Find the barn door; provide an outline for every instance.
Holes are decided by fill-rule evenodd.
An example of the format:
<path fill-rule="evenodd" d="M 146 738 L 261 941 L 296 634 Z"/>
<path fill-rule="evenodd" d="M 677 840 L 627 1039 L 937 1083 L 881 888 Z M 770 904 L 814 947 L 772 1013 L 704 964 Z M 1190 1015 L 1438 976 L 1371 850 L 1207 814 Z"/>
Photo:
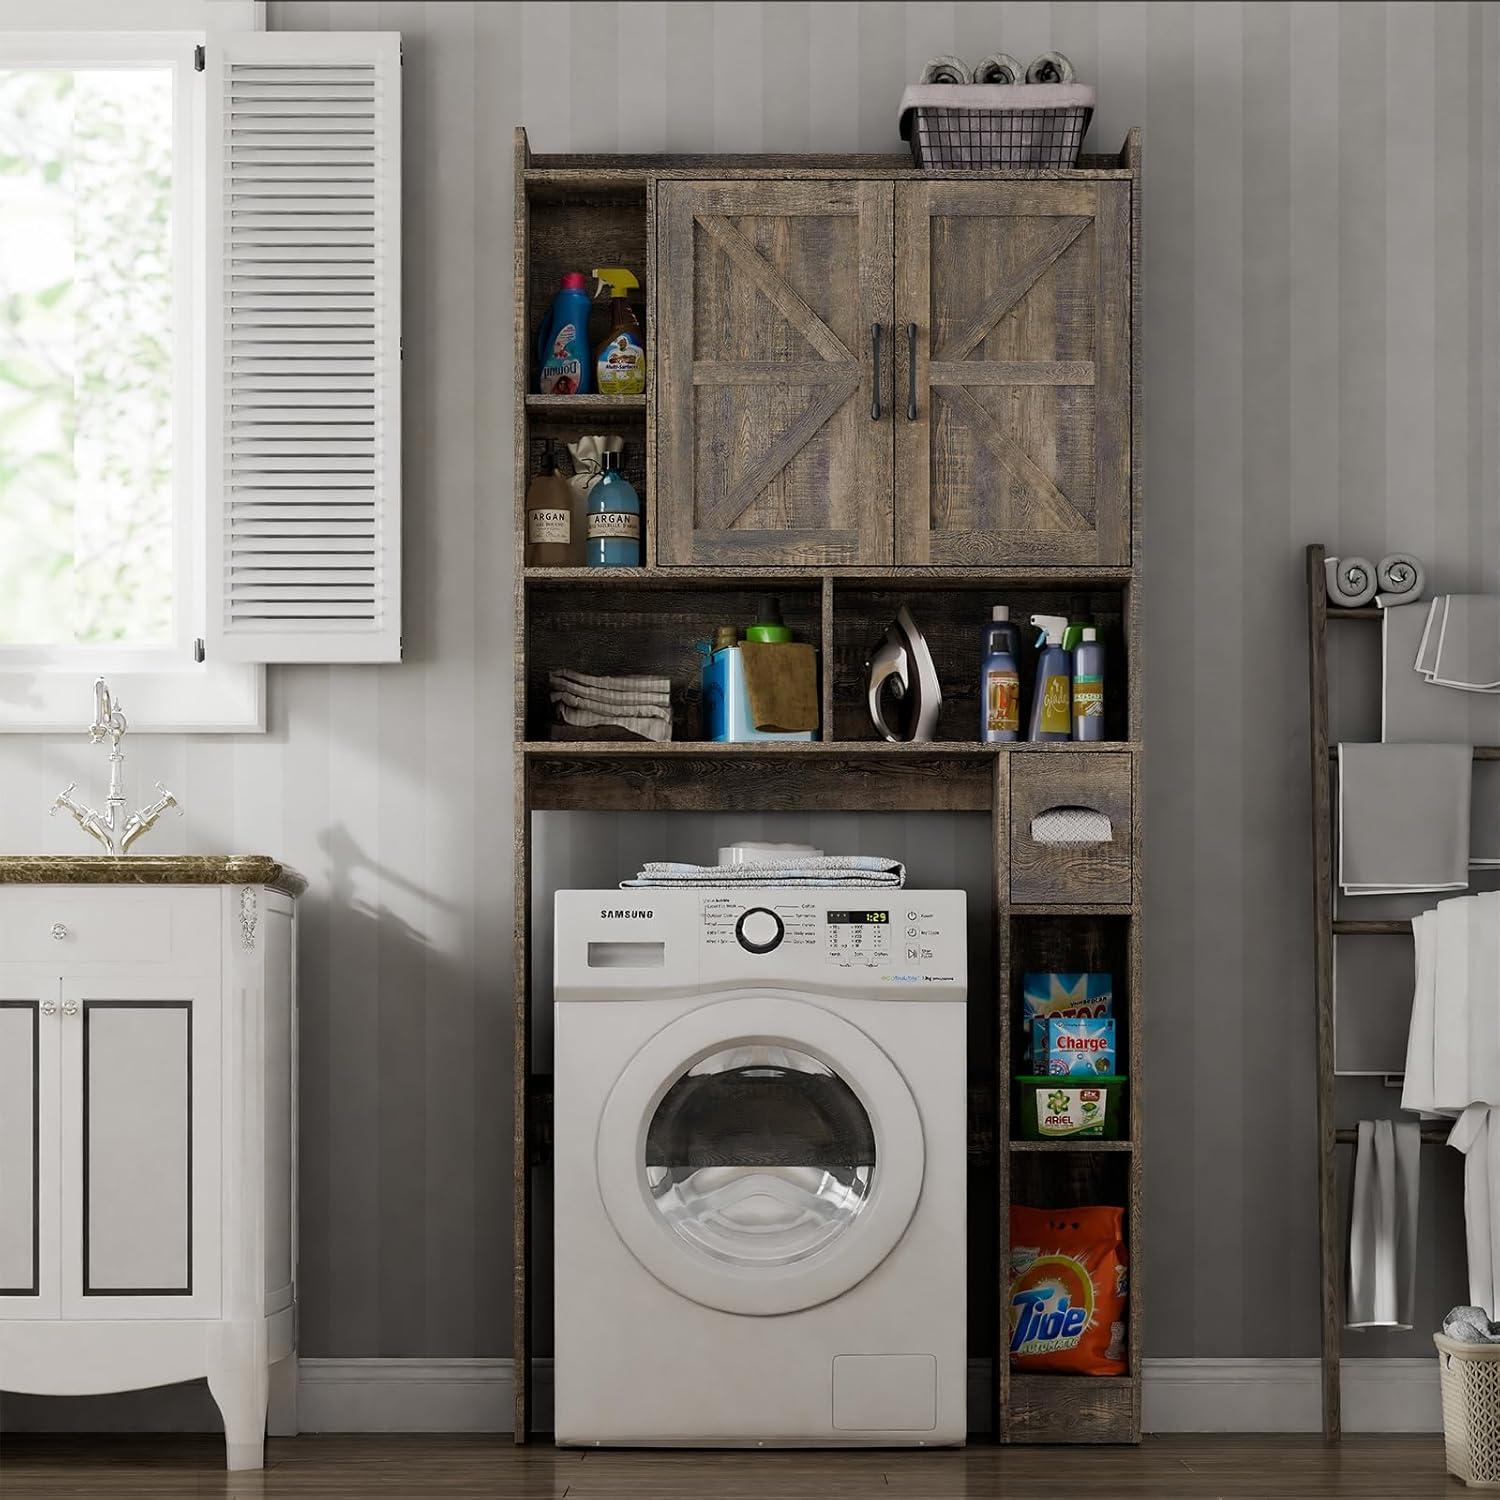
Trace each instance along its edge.
<path fill-rule="evenodd" d="M 889 563 L 892 556 L 892 442 L 890 412 L 892 185 L 888 182 L 664 182 L 658 201 L 658 554 L 664 565 Z"/>
<path fill-rule="evenodd" d="M 1128 182 L 933 182 L 903 184 L 897 188 L 896 561 L 905 564 L 1129 565 L 1131 559 L 1130 446 L 1130 190 Z"/>

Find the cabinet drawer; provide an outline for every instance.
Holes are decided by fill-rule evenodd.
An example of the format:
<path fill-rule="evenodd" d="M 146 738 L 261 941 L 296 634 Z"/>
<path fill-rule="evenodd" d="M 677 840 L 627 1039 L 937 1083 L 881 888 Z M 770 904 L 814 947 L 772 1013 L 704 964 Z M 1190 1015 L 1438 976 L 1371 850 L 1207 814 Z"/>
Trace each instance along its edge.
<path fill-rule="evenodd" d="M 22 886 L 0 890 L 0 955 L 6 962 L 68 966 L 80 963 L 157 962 L 163 963 L 212 962 L 218 946 L 218 888 L 193 887 L 65 886 Z"/>
<path fill-rule="evenodd" d="M 1110 753 L 1075 751 L 1029 753 L 1017 750 L 1010 759 L 1010 896 L 1017 903 L 1127 903 L 1132 899 L 1133 835 L 1132 758 L 1128 752 Z M 1093 814 L 1096 829 L 1082 828 L 1076 838 L 1063 842 L 1047 842 L 1046 814 L 1073 809 Z"/>

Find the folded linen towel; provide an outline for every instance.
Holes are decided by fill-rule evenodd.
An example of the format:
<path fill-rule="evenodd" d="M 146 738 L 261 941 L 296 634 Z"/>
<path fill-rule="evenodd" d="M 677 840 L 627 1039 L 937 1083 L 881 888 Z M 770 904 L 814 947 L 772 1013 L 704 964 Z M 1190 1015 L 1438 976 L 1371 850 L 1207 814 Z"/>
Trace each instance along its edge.
<path fill-rule="evenodd" d="M 1420 1126 L 1415 1122 L 1382 1120 L 1361 1120 L 1358 1127 L 1350 1221 L 1346 1325 L 1352 1329 L 1387 1328 L 1410 1329 L 1414 1302 L 1419 1191 Z"/>
<path fill-rule="evenodd" d="M 669 703 L 650 699 L 640 700 L 625 698 L 613 698 L 602 694 L 575 692 L 567 688 L 556 688 L 549 694 L 551 702 L 597 713 L 659 719 L 671 723 L 671 711 Z"/>
<path fill-rule="evenodd" d="M 1365 605 L 1374 597 L 1377 587 L 1376 569 L 1368 559 L 1357 557 L 1330 557 L 1325 559 L 1325 584 L 1329 602 L 1338 607 L 1357 607 Z"/>
<path fill-rule="evenodd" d="M 671 718 L 645 717 L 616 709 L 601 712 L 563 702 L 554 702 L 553 711 L 556 718 L 569 725 L 591 728 L 615 726 L 629 730 L 643 738 L 662 743 L 671 741 Z"/>
<path fill-rule="evenodd" d="M 1431 602 L 1427 625 L 1416 661 L 1416 669 L 1435 684 L 1464 691 L 1489 694 L 1500 693 L 1500 595 L 1453 595 L 1440 596 Z"/>
<path fill-rule="evenodd" d="M 1020 85 L 1025 82 L 1026 70 L 1017 58 L 1002 51 L 997 51 L 984 58 L 974 69 L 973 83 L 984 85 Z"/>
<path fill-rule="evenodd" d="M 967 85 L 974 80 L 966 61 L 953 55 L 939 55 L 932 58 L 924 65 L 920 80 L 922 84 Z"/>
<path fill-rule="evenodd" d="M 1339 747 L 1338 788 L 1339 881 L 1346 895 L 1465 890 L 1468 884 L 1471 752 L 1466 746 L 1423 744 L 1389 745 L 1341 743 Z"/>
<path fill-rule="evenodd" d="M 1377 605 L 1383 608 L 1409 603 L 1419 600 L 1425 586 L 1425 571 L 1420 560 L 1411 554 L 1397 553 L 1383 557 L 1377 566 Z"/>
<path fill-rule="evenodd" d="M 577 692 L 617 695 L 635 701 L 654 699 L 669 700 L 671 683 L 669 678 L 650 676 L 596 676 L 565 668 L 549 673 L 549 682 L 554 687 L 566 686 Z"/>
<path fill-rule="evenodd" d="M 723 886 L 740 888 L 787 887 L 833 887 L 848 886 L 898 888 L 905 885 L 906 873 L 903 863 L 879 856 L 805 855 L 790 859 L 749 862 L 733 866 L 704 866 L 673 862 L 648 862 L 634 879 L 621 881 L 622 888 L 657 886 Z"/>

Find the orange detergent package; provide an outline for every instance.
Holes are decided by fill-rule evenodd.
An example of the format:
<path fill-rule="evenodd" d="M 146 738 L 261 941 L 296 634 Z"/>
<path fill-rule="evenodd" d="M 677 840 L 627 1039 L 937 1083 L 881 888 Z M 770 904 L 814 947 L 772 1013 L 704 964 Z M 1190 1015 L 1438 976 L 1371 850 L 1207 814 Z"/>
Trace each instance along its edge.
<path fill-rule="evenodd" d="M 1010 1211 L 1010 1357 L 1013 1370 L 1032 1373 L 1065 1373 L 1106 1376 L 1127 1374 L 1126 1321 L 1128 1269 L 1123 1236 L 1123 1208 L 1103 1206 L 1040 1209 L 1016 1205 Z"/>

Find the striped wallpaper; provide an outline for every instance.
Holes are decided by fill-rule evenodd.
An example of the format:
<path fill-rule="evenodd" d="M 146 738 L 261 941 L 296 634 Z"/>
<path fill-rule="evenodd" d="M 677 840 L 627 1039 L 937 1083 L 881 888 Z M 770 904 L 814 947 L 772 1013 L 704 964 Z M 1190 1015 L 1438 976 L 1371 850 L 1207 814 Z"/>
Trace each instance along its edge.
<path fill-rule="evenodd" d="M 271 0 L 272 29 L 399 29 L 406 38 L 406 663 L 398 667 L 277 669 L 265 737 L 137 740 L 131 766 L 145 787 L 159 775 L 178 791 L 189 817 L 152 835 L 153 848 L 266 850 L 310 875 L 302 948 L 302 1349 L 322 1357 L 508 1354 L 510 906 L 511 128 L 525 121 L 539 150 L 895 149 L 898 91 L 930 53 L 1065 50 L 1101 91 L 1093 141 L 1113 149 L 1131 123 L 1145 126 L 1147 495 L 1149 1184 L 1147 1353 L 1156 1356 L 1300 1356 L 1316 1350 L 1305 652 L 1299 550 L 1311 539 L 1362 552 L 1415 549 L 1445 587 L 1495 587 L 1500 524 L 1496 453 L 1500 299 L 1500 11 L 1481 4 L 1064 3 L 1050 4 L 334 4 Z M 770 820 L 704 819 L 697 828 L 551 817 L 537 864 L 544 881 L 612 877 L 650 849 L 711 846 Z M 102 772 L 81 736 L 0 743 L 0 849 L 71 849 L 75 841 L 44 814 L 57 786 Z M 954 818 L 921 839 L 926 883 L 967 882 L 983 865 L 983 833 Z M 1424 1235 L 1436 1258 L 1427 1300 L 1455 1301 L 1452 1168 L 1436 1161 Z M 815 833 L 905 850 L 917 819 Z M 1373 1083 L 1349 1094 L 1351 1110 L 1385 1110 L 1390 1099 Z M 1420 1343 L 1370 1338 L 1350 1352 L 1421 1352 Z"/>

